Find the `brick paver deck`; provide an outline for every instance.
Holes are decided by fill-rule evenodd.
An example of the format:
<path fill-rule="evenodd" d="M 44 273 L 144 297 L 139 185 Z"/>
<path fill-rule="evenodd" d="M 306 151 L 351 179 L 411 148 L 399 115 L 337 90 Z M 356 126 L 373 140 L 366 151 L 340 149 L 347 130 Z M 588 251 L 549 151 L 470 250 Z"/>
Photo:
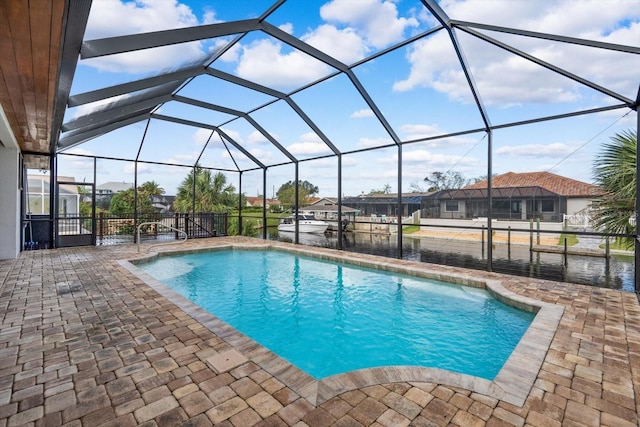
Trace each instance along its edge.
<path fill-rule="evenodd" d="M 540 364 L 520 405 L 495 396 L 494 390 L 476 382 L 444 373 L 439 381 L 396 381 L 394 369 L 375 373 L 361 386 L 353 376 L 348 390 L 328 397 L 320 390 L 326 384 L 311 382 L 304 375 L 228 326 L 165 296 L 170 295 L 134 275 L 121 260 L 137 258 L 135 245 L 115 247 L 79 248 L 23 252 L 16 261 L 0 261 L 0 328 L 0 427 L 25 425 L 46 426 L 172 426 L 253 426 L 357 426 L 364 425 L 387 426 L 637 426 L 640 418 L 640 308 L 636 295 L 612 290 L 517 277 L 352 254 L 368 262 L 392 263 L 442 274 L 462 274 L 499 281 L 508 291 L 563 309 L 555 334 L 552 330 Z M 188 242 L 179 248 L 194 249 L 234 243 L 273 244 L 249 238 L 219 238 Z M 515 389 L 519 388 L 517 361 L 511 380 Z"/>

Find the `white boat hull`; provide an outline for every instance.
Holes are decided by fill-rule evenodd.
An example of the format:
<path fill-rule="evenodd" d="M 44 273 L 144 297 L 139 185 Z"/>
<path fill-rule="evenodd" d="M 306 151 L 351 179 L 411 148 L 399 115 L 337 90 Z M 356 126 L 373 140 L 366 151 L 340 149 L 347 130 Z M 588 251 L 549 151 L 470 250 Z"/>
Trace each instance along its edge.
<path fill-rule="evenodd" d="M 324 233 L 328 227 L 328 224 L 322 221 L 307 221 L 303 220 L 298 222 L 299 226 L 299 232 L 304 233 Z M 290 223 L 283 223 L 278 225 L 278 231 L 295 232 L 295 222 Z"/>

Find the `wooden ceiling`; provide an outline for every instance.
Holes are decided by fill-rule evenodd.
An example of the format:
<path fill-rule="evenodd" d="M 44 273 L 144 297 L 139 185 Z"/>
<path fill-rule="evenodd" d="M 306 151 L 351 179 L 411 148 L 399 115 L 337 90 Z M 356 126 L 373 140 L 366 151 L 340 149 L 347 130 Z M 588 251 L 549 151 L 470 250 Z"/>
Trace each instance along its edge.
<path fill-rule="evenodd" d="M 65 0 L 12 0 L 0 2 L 0 101 L 10 127 L 22 152 L 50 154 L 53 149 L 52 145 L 54 106 L 59 74 L 60 54 L 65 15 Z M 38 163 L 37 159 L 44 159 L 48 169 L 48 159 L 31 155 L 29 161 Z M 28 165 L 37 169 L 40 165 Z"/>

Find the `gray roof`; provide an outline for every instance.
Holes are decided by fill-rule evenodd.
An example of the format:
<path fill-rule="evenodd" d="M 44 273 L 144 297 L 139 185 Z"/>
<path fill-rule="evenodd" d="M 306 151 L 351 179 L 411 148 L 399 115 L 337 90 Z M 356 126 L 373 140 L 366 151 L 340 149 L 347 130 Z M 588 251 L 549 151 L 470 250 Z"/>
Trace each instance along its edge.
<path fill-rule="evenodd" d="M 106 190 L 115 193 L 128 190 L 128 189 L 133 188 L 134 184 L 133 183 L 119 182 L 107 182 L 97 186 L 96 189 L 99 190 Z"/>

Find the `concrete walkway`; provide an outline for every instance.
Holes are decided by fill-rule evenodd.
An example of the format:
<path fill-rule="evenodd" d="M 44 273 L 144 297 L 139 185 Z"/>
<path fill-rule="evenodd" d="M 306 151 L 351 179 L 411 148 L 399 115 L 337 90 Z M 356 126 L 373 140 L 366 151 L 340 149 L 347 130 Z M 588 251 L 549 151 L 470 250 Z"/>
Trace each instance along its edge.
<path fill-rule="evenodd" d="M 251 426 L 367 426 L 601 426 L 622 427 L 638 425 L 640 405 L 640 307 L 635 294 L 618 291 L 352 254 L 372 262 L 394 262 L 413 268 L 445 274 L 464 274 L 501 281 L 505 288 L 520 295 L 563 307 L 564 311 L 523 405 L 516 405 L 477 391 L 476 387 L 450 386 L 456 380 L 399 382 L 380 379 L 376 385 L 357 386 L 316 405 L 291 384 L 291 368 L 269 365 L 265 350 L 235 337 L 239 334 L 229 327 L 212 329 L 126 269 L 117 261 L 138 257 L 134 245 L 113 247 L 61 249 L 25 252 L 15 261 L 0 261 L 0 278 L 3 282 L 0 297 L 0 427 L 25 425 L 46 426 L 173 426 Z M 215 238 L 188 242 L 180 248 L 193 249 L 236 243 L 267 244 L 263 241 L 245 238 Z M 214 363 L 215 357 L 237 351 L 236 362 L 224 369 Z"/>

